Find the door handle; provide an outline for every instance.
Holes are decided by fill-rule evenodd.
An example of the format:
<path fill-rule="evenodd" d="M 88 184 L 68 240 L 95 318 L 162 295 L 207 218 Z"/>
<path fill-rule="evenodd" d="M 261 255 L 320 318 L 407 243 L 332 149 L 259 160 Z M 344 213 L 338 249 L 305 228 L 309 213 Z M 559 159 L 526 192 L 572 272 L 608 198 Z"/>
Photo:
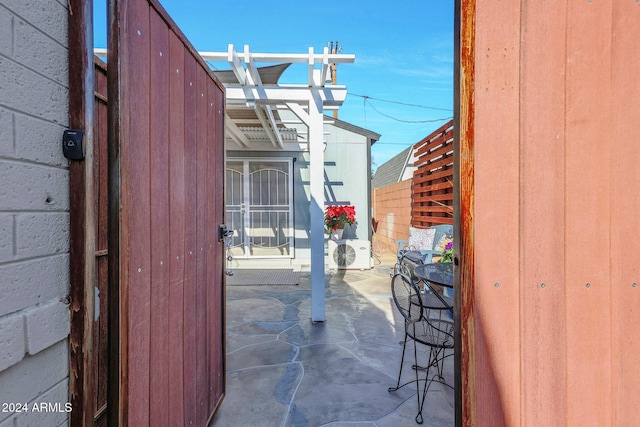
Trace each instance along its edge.
<path fill-rule="evenodd" d="M 219 242 L 224 242 L 227 251 L 227 255 L 226 260 L 229 261 L 234 260 L 229 251 L 232 243 L 232 239 L 234 232 L 233 230 L 229 228 L 224 224 L 219 224 L 219 233 L 218 238 Z M 233 270 L 225 269 L 225 274 L 228 276 L 233 276 L 234 274 Z"/>
<path fill-rule="evenodd" d="M 230 229 L 224 224 L 220 224 L 219 226 L 219 230 L 218 241 L 221 242 L 225 242 L 225 244 L 230 241 L 234 233 L 232 229 Z"/>

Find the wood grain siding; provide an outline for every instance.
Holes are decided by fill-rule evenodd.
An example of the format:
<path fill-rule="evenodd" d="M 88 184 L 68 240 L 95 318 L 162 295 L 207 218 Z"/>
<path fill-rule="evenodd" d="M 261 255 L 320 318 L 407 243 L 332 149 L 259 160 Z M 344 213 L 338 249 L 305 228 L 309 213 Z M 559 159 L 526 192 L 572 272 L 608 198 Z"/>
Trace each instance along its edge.
<path fill-rule="evenodd" d="M 412 184 L 411 209 L 411 224 L 418 228 L 427 228 L 433 225 L 453 223 L 453 120 L 451 120 L 413 146 L 416 159 L 415 164 L 417 168 L 413 175 Z"/>
<path fill-rule="evenodd" d="M 209 388 L 209 412 L 210 420 L 214 416 L 220 405 L 224 396 L 225 384 L 226 360 L 224 310 L 226 298 L 225 287 L 221 285 L 221 278 L 225 277 L 224 268 L 224 251 L 219 249 L 219 245 L 215 233 L 207 233 L 207 256 L 206 260 L 207 272 L 207 283 L 219 283 L 221 286 L 207 286 L 206 302 L 207 301 L 208 336 L 206 337 L 207 349 Z M 208 176 L 214 178 L 208 188 L 207 197 L 208 205 L 206 211 L 208 216 L 206 222 L 215 225 L 225 223 L 224 210 L 220 208 L 224 191 L 224 174 L 217 171 L 224 170 L 224 120 L 225 96 L 211 79 L 207 83 L 210 104 L 207 119 L 208 129 L 207 134 L 212 140 L 207 145 L 207 152 Z"/>
<path fill-rule="evenodd" d="M 640 51 L 635 47 L 640 33 L 640 5 L 636 2 L 521 2 L 508 8 L 497 8 L 490 3 L 461 0 L 459 97 L 460 143 L 459 191 L 461 240 L 460 297 L 462 420 L 463 425 L 634 426 L 640 417 L 640 344 L 636 340 L 640 298 L 640 221 L 637 214 L 640 204 L 639 140 L 640 90 L 634 76 L 640 64 Z M 464 55 L 468 44 L 472 47 L 472 57 Z"/>
<path fill-rule="evenodd" d="M 535 42 L 523 45 L 521 52 L 521 69 L 526 71 L 526 78 L 521 78 L 520 118 L 521 198 L 520 208 L 521 248 L 521 317 L 527 321 L 521 323 L 521 393 L 523 397 L 522 418 L 524 425 L 565 425 L 556 417 L 566 409 L 566 393 L 557 391 L 566 389 L 566 321 L 564 308 L 565 292 L 564 279 L 565 275 L 563 233 L 565 226 L 565 148 L 564 87 L 566 70 L 565 63 L 566 51 L 564 38 L 558 37 L 557 30 L 566 27 L 566 3 L 560 2 L 549 5 L 529 2 L 523 5 L 522 33 Z"/>
<path fill-rule="evenodd" d="M 195 210 L 188 208 L 196 205 L 196 161 L 197 157 L 195 128 L 196 122 L 196 90 L 195 86 L 196 68 L 194 63 L 190 60 L 189 56 L 185 51 L 185 144 L 184 148 L 186 165 L 185 186 L 186 207 L 185 212 L 185 267 L 183 311 L 194 313 L 197 302 L 196 297 L 196 259 L 194 251 L 196 244 L 195 226 L 197 219 Z M 196 355 L 194 351 L 184 353 L 184 375 L 185 425 L 193 425 L 197 408 L 196 393 Z M 197 338 L 196 333 L 195 320 L 194 316 L 184 317 L 184 348 L 195 348 Z"/>
<path fill-rule="evenodd" d="M 184 292 L 186 233 L 186 220 L 185 215 L 187 204 L 186 199 L 185 160 L 185 144 L 169 144 L 169 227 L 172 231 L 170 238 L 169 277 L 170 282 L 169 291 L 170 303 L 168 333 L 169 343 L 168 354 L 169 362 L 168 373 L 169 381 L 172 386 L 169 390 L 169 425 L 180 425 L 184 420 L 185 407 L 184 394 L 184 364 L 185 356 L 183 352 L 184 322 Z M 174 106 L 183 106 L 183 108 L 173 108 L 169 118 L 169 141 L 185 141 L 185 94 L 184 67 L 185 57 L 183 43 L 175 33 L 171 32 L 169 36 L 169 61 L 170 65 L 169 82 L 169 96 Z"/>
<path fill-rule="evenodd" d="M 610 271 L 611 333 L 611 389 L 612 401 L 610 425 L 618 426 L 631 425 L 640 418 L 640 340 L 635 338 L 638 333 L 640 297 L 640 241 L 637 237 L 640 229 L 640 150 L 638 146 L 640 139 L 640 105 L 640 86 L 637 81 L 637 73 L 640 68 L 640 54 L 636 46 L 640 36 L 640 26 L 636 25 L 640 16 L 640 8 L 636 2 L 615 2 L 612 14 L 613 28 L 611 44 L 611 89 L 610 98 L 612 123 L 609 139 L 611 180 L 609 202 L 611 217 Z"/>
<path fill-rule="evenodd" d="M 119 3 L 119 7 L 113 8 L 120 33 L 110 41 L 118 43 L 118 58 L 109 58 L 109 63 L 118 64 L 108 75 L 118 81 L 117 104 L 119 157 L 119 195 L 117 201 L 121 214 L 118 250 L 120 258 L 119 284 L 120 332 L 120 415 L 123 425 L 151 426 L 164 424 L 206 426 L 224 395 L 224 350 L 223 247 L 217 240 L 218 224 L 223 223 L 223 139 L 224 89 L 156 1 L 134 0 Z"/>
<path fill-rule="evenodd" d="M 610 372 L 611 354 L 610 267 L 602 268 L 603 260 L 610 259 L 610 208 L 607 202 L 609 198 L 611 180 L 610 149 L 611 103 L 601 101 L 610 98 L 611 68 L 612 4 L 600 3 L 583 7 L 570 3 L 566 9 L 571 22 L 566 28 L 566 44 L 565 117 L 566 123 L 565 156 L 565 214 L 567 221 L 565 225 L 565 302 L 565 313 L 567 320 L 566 348 L 568 361 L 566 370 L 567 386 L 567 415 L 574 425 L 608 425 L 611 415 L 611 398 L 602 399 L 602 390 L 609 390 L 611 381 Z M 584 411 L 585 405 L 596 405 L 600 407 L 597 412 Z M 598 29 L 598 37 L 592 37 L 594 27 Z"/>
<path fill-rule="evenodd" d="M 170 310 L 169 287 L 169 247 L 170 233 L 157 232 L 169 224 L 169 194 L 166 194 L 169 188 L 169 112 L 171 103 L 167 102 L 169 85 L 169 30 L 160 16 L 156 13 L 151 13 L 149 31 L 151 40 L 150 53 L 150 68 L 155 71 L 150 74 L 150 98 L 149 111 L 150 135 L 149 146 L 150 156 L 150 178 L 151 248 L 151 275 L 150 304 L 152 308 L 150 325 L 151 331 L 149 365 L 161 372 L 169 372 L 169 338 L 168 334 Z M 150 425 L 160 425 L 167 419 L 165 410 L 169 405 L 169 394 L 170 384 L 168 375 L 151 375 L 149 384 L 150 396 Z M 164 193 L 165 197 L 157 196 Z"/>
<path fill-rule="evenodd" d="M 520 293 L 518 256 L 520 244 L 520 233 L 518 220 L 520 167 L 518 139 L 519 131 L 517 126 L 497 126 L 498 123 L 517 123 L 519 118 L 519 7 L 514 5 L 495 11 L 482 7 L 478 1 L 476 13 L 476 57 L 480 56 L 484 59 L 475 63 L 475 156 L 474 224 L 475 284 L 473 296 L 475 307 L 475 339 L 478 365 L 476 369 L 477 420 L 493 419 L 493 426 L 518 424 L 520 417 L 520 333 L 519 329 Z"/>

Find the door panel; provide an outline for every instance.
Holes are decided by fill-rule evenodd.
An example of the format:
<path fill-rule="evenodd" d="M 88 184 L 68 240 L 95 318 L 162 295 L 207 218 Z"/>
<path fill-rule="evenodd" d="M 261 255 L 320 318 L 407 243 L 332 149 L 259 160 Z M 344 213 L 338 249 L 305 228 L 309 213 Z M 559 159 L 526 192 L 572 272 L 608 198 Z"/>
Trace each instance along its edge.
<path fill-rule="evenodd" d="M 110 230 L 110 252 L 118 255 L 110 264 L 110 303 L 117 307 L 117 334 L 110 351 L 119 357 L 116 386 L 109 402 L 122 425 L 206 425 L 224 397 L 224 331 L 223 244 L 217 240 L 218 225 L 224 222 L 223 141 L 224 89 L 159 4 L 153 0 L 114 1 L 109 50 L 109 80 L 113 95 L 109 103 L 111 116 L 110 142 L 113 146 L 110 159 L 110 173 L 113 226 Z"/>

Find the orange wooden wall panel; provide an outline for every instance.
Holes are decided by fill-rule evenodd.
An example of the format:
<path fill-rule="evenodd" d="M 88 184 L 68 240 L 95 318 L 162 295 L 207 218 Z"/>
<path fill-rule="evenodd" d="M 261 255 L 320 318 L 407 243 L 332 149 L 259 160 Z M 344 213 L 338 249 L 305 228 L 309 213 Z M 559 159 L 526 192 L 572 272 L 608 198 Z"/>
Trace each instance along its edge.
<path fill-rule="evenodd" d="M 519 6 L 499 7 L 495 4 L 487 9 L 478 6 L 476 18 L 475 147 L 474 159 L 475 169 L 474 251 L 475 276 L 473 294 L 475 309 L 475 348 L 478 364 L 476 368 L 476 408 L 479 425 L 485 425 L 482 420 L 492 420 L 492 425 L 516 425 L 519 420 L 520 373 L 519 322 L 519 276 L 518 253 L 519 249 L 518 202 L 519 171 L 518 126 L 505 126 L 505 123 L 517 123 L 519 104 Z"/>
<path fill-rule="evenodd" d="M 520 156 L 521 171 L 520 206 L 521 238 L 520 256 L 521 270 L 520 286 L 521 290 L 521 367 L 522 425 L 564 425 L 563 417 L 566 410 L 565 377 L 566 364 L 565 333 L 564 231 L 565 227 L 564 200 L 565 125 L 564 120 L 565 42 L 563 37 L 557 37 L 566 30 L 566 4 L 562 2 L 526 2 L 522 4 L 521 41 Z"/>
<path fill-rule="evenodd" d="M 611 356 L 612 379 L 611 394 L 615 396 L 612 409 L 612 417 L 609 425 L 623 426 L 636 424 L 640 418 L 640 341 L 637 337 L 640 314 L 640 241 L 637 237 L 640 229 L 640 126 L 640 88 L 637 77 L 640 66 L 640 50 L 636 47 L 640 36 L 640 6 L 634 2 L 615 2 L 613 6 L 613 24 L 611 76 L 613 83 L 611 88 L 612 126 L 610 139 L 611 167 L 611 188 L 610 201 L 611 223 Z"/>
<path fill-rule="evenodd" d="M 605 260 L 610 259 L 610 209 L 607 203 L 611 189 L 610 152 L 608 148 L 612 120 L 609 103 L 611 83 L 611 57 L 612 5 L 607 2 L 596 2 L 585 4 L 570 2 L 567 13 L 571 18 L 566 35 L 567 56 L 565 118 L 566 122 L 565 193 L 566 206 L 565 211 L 565 287 L 567 372 L 567 421 L 570 425 L 593 426 L 607 425 L 610 419 L 611 399 L 609 392 L 611 351 L 610 270 Z M 599 411 L 584 411 L 585 406 L 599 406 Z"/>
<path fill-rule="evenodd" d="M 460 153 L 462 158 L 472 155 L 476 174 L 472 177 L 475 208 L 473 217 L 463 217 L 462 228 L 473 224 L 474 263 L 473 280 L 463 283 L 462 295 L 472 290 L 473 300 L 463 300 L 462 312 L 476 312 L 472 326 L 462 325 L 475 332 L 475 339 L 463 353 L 472 355 L 468 366 L 463 365 L 463 384 L 476 382 L 464 390 L 474 392 L 476 413 L 466 405 L 465 425 L 613 425 L 618 426 L 635 425 L 640 417 L 640 340 L 636 340 L 640 301 L 640 173 L 640 129 L 640 87 L 636 78 L 640 63 L 640 52 L 636 47 L 640 32 L 640 7 L 637 2 L 592 2 L 521 2 L 519 10 L 498 8 L 490 2 L 471 2 L 476 8 L 475 82 L 473 152 Z M 499 242 L 498 252 L 490 245 L 491 240 Z M 466 177 L 461 177 L 461 187 L 465 189 Z"/>

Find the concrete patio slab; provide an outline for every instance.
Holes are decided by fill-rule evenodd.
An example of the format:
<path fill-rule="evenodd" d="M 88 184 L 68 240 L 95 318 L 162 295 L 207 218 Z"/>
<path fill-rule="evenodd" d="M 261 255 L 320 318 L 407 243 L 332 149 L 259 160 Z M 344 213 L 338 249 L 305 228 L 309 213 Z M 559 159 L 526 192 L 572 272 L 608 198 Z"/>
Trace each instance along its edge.
<path fill-rule="evenodd" d="M 346 270 L 326 272 L 326 322 L 314 323 L 310 320 L 310 292 L 309 273 L 302 272 L 298 286 L 227 286 L 227 351 L 226 396 L 211 426 L 276 426 L 391 427 L 416 425 L 417 401 L 415 388 L 413 384 L 391 393 L 387 389 L 396 384 L 404 335 L 404 324 L 393 303 L 390 288 L 391 265 L 382 265 L 366 271 Z M 441 427 L 454 425 L 453 390 L 433 382 L 430 388 L 423 412 L 425 425 Z M 447 357 L 444 368 L 445 382 L 453 385 L 453 357 Z M 408 359 L 403 368 L 403 383 L 415 374 Z M 424 362 L 427 356 L 426 349 L 420 349 L 418 358 Z"/>

